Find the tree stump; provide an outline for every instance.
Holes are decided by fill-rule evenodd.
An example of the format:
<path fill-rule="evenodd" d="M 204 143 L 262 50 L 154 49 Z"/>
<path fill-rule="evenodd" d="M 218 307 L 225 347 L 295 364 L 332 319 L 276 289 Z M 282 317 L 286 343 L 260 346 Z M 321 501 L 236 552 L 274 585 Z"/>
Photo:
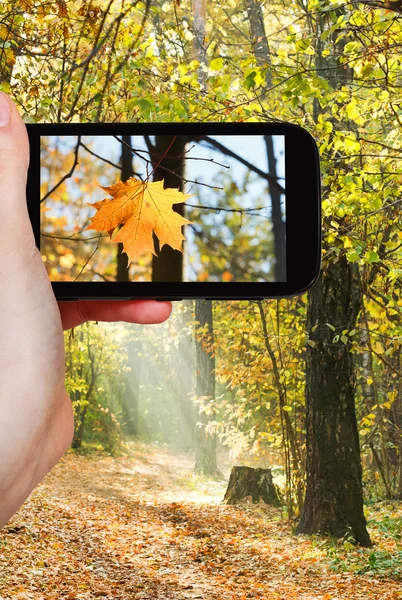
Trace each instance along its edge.
<path fill-rule="evenodd" d="M 253 503 L 258 503 L 261 499 L 267 504 L 277 506 L 282 504 L 280 500 L 276 486 L 273 482 L 271 469 L 253 468 L 242 466 L 234 466 L 232 469 L 227 489 L 223 501 L 227 504 L 235 504 L 249 496 L 251 496 Z"/>

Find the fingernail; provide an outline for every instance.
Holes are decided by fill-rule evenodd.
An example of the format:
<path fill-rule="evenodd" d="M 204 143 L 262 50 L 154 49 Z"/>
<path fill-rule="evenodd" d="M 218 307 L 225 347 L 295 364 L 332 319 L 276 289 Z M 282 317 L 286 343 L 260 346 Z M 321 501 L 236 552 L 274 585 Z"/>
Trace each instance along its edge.
<path fill-rule="evenodd" d="M 10 121 L 11 112 L 10 109 L 10 103 L 6 95 L 2 92 L 0 92 L 0 127 L 4 127 L 9 125 Z"/>

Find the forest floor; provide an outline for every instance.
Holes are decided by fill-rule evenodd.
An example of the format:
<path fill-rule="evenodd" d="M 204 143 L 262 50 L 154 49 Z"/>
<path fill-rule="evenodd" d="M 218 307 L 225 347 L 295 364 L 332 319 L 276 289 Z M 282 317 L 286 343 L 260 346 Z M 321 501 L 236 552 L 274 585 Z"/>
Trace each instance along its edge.
<path fill-rule="evenodd" d="M 178 454 L 164 447 L 133 443 L 129 455 L 120 457 L 67 454 L 36 490 L 18 513 L 0 533 L 0 599 L 32 600 L 53 599 L 167 599 L 244 600 L 254 598 L 270 600 L 315 600 L 402 599 L 402 507 L 400 503 L 376 505 L 367 511 L 370 534 L 375 545 L 373 549 L 357 549 L 347 541 L 333 542 L 323 539 L 292 535 L 292 526 L 279 509 L 246 503 L 235 507 L 220 504 L 227 482 L 213 482 L 192 474 L 194 457 L 189 454 Z"/>

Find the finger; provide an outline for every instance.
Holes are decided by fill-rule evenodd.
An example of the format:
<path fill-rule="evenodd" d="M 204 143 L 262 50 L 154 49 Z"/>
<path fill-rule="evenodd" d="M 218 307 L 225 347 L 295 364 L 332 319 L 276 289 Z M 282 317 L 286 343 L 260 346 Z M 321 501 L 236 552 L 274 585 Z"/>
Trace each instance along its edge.
<path fill-rule="evenodd" d="M 26 127 L 18 112 L 17 108 L 8 96 L 0 91 L 0 252 L 11 255 L 14 253 L 23 251 L 24 247 L 32 246 L 34 240 L 26 203 L 26 186 L 27 170 L 29 162 L 29 145 Z"/>
<path fill-rule="evenodd" d="M 87 321 L 102 321 L 113 322 L 120 321 L 143 324 L 156 324 L 161 323 L 167 319 L 171 314 L 172 306 L 170 302 L 162 302 L 150 300 L 138 300 L 130 301 L 88 301 L 66 302 L 58 302 L 64 330 L 77 326 Z"/>

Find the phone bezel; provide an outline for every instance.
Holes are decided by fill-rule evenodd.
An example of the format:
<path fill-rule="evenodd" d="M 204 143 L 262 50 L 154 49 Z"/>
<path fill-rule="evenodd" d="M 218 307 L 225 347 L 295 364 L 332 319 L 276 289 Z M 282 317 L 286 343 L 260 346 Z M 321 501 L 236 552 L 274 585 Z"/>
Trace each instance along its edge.
<path fill-rule="evenodd" d="M 314 138 L 304 129 L 297 125 L 279 122 L 271 123 L 125 123 L 27 124 L 30 146 L 30 162 L 27 184 L 28 209 L 35 236 L 36 244 L 40 249 L 40 136 L 56 135 L 155 135 L 285 135 L 286 217 L 286 236 L 287 282 L 113 282 L 51 282 L 55 295 L 59 300 L 116 299 L 150 298 L 155 299 L 184 299 L 197 298 L 220 299 L 245 299 L 291 297 L 305 292 L 317 279 L 321 263 L 321 207 L 319 153 Z"/>

